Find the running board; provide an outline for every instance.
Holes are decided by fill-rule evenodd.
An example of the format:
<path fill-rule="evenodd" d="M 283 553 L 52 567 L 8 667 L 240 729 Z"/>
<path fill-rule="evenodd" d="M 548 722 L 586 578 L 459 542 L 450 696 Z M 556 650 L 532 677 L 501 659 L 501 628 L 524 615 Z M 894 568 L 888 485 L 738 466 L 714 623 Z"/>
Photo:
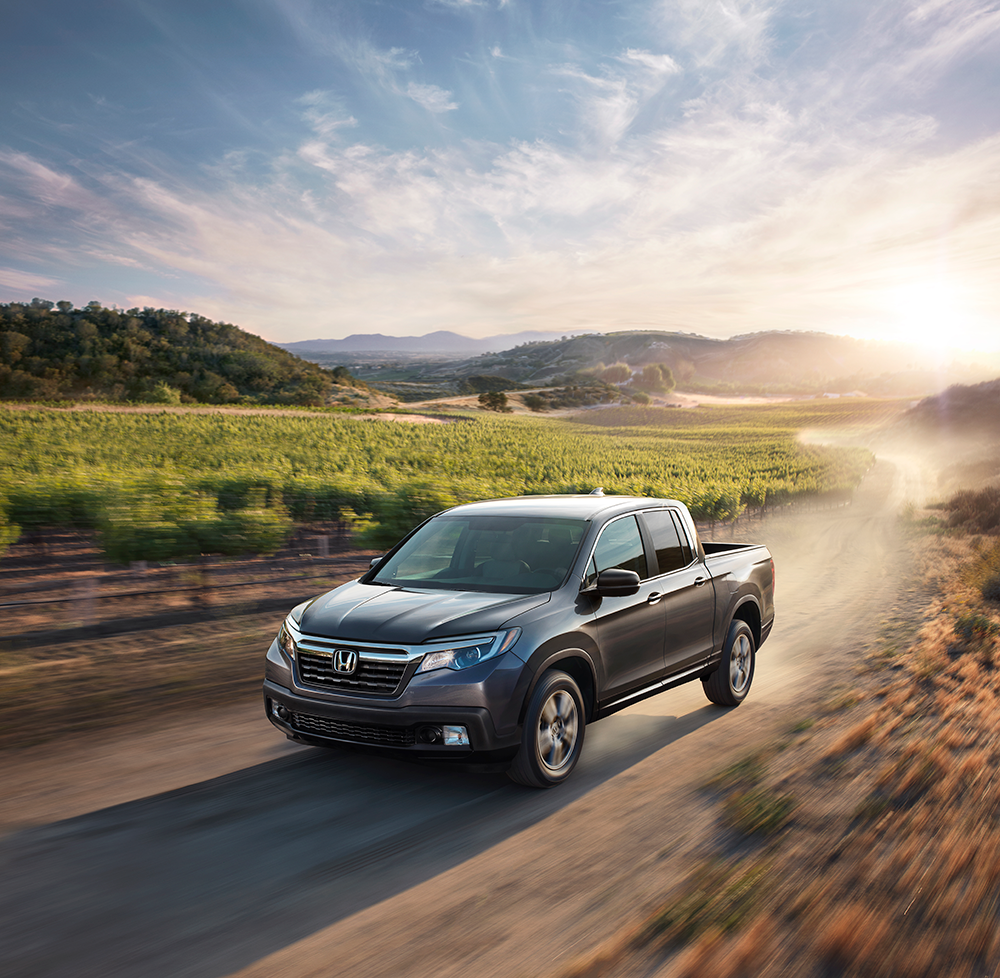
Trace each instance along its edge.
<path fill-rule="evenodd" d="M 629 693 L 606 704 L 602 704 L 598 710 L 598 719 L 620 710 L 634 703 L 685 683 L 696 677 L 706 674 L 709 670 L 709 663 L 702 662 L 697 665 L 683 671 L 660 680 L 651 685 Z"/>

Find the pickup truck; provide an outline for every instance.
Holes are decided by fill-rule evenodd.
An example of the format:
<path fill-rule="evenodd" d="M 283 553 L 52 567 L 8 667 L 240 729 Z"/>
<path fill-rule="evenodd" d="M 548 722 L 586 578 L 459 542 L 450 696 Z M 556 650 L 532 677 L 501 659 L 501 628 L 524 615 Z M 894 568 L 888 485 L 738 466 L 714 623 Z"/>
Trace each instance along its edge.
<path fill-rule="evenodd" d="M 570 775 L 580 757 L 586 725 L 668 688 L 699 679 L 710 702 L 730 708 L 744 701 L 753 680 L 756 654 L 773 627 L 774 565 L 766 546 L 701 542 L 687 507 L 673 500 L 595 494 L 530 496 L 465 504 L 439 513 L 417 527 L 359 578 L 293 608 L 267 652 L 263 693 L 267 719 L 294 741 L 321 746 L 358 745 L 427 758 L 454 758 L 506 767 L 513 781 L 540 788 L 559 784 Z"/>

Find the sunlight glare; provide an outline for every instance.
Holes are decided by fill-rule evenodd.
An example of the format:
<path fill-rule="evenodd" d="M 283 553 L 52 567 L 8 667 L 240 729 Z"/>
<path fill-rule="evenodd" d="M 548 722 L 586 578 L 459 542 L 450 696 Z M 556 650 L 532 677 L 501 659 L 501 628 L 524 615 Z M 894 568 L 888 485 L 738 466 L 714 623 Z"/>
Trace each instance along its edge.
<path fill-rule="evenodd" d="M 922 348 L 941 351 L 966 345 L 970 338 L 971 327 L 959 290 L 940 280 L 927 280 L 893 288 L 888 295 L 887 306 L 893 321 L 896 339 Z"/>

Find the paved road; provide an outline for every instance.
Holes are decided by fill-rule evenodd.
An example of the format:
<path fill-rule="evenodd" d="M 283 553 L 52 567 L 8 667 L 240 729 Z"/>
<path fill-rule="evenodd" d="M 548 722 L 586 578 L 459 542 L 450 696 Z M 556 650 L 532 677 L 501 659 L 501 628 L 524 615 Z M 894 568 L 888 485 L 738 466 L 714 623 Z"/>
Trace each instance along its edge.
<path fill-rule="evenodd" d="M 751 698 L 735 712 L 708 706 L 698 684 L 663 694 L 589 728 L 584 758 L 568 785 L 544 793 L 516 787 L 502 775 L 456 772 L 287 744 L 252 710 L 226 708 L 143 733 L 117 732 L 75 748 L 55 745 L 0 759 L 7 794 L 0 811 L 7 833 L 0 842 L 0 959 L 5 976 L 220 978 L 242 970 L 261 975 L 433 975 L 540 974 L 610 934 L 668 884 L 676 861 L 695 848 L 710 822 L 709 809 L 694 789 L 705 776 L 808 710 L 810 699 L 844 681 L 847 660 L 869 636 L 895 590 L 900 561 L 894 523 L 904 485 L 905 462 L 876 465 L 853 507 L 780 518 L 760 529 L 778 563 L 778 623 L 761 656 Z"/>

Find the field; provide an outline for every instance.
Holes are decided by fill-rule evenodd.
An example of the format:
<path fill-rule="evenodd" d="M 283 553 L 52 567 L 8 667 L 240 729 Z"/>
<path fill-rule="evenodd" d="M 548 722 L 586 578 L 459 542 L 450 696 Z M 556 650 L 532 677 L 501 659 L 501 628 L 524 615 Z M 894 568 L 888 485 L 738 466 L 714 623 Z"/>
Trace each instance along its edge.
<path fill-rule="evenodd" d="M 844 501 L 871 462 L 867 450 L 803 446 L 798 429 L 867 431 L 899 410 L 892 402 L 808 402 L 802 405 L 698 410 L 612 409 L 586 412 L 570 420 L 461 415 L 444 424 L 416 424 L 310 414 L 278 416 L 35 410 L 0 411 L 0 499 L 21 536 L 0 561 L 0 588 L 9 625 L 0 656 L 15 723 L 0 724 L 0 747 L 127 719 L 144 710 L 188 709 L 219 696 L 257 696 L 260 649 L 270 640 L 278 616 L 297 602 L 362 570 L 368 559 L 346 549 L 352 531 L 356 545 L 389 546 L 423 516 L 460 500 L 532 492 L 604 490 L 681 497 L 704 519 L 732 518 L 748 506 L 761 510 L 793 500 Z M 134 651 L 151 645 L 169 651 L 151 671 Z M 209 634 L 226 637 L 210 662 L 203 657 Z M 62 691 L 40 698 L 42 688 Z"/>
<path fill-rule="evenodd" d="M 460 501 L 528 493 L 587 492 L 600 485 L 606 492 L 681 498 L 702 521 L 735 520 L 747 507 L 760 511 L 795 500 L 845 502 L 872 462 L 868 450 L 802 444 L 801 429 L 872 431 L 902 410 L 899 401 L 809 401 L 777 406 L 680 410 L 621 408 L 585 412 L 571 419 L 463 415 L 444 425 L 410 425 L 354 417 L 137 414 L 33 410 L 0 410 L 0 518 L 25 530 L 48 525 L 98 530 L 107 558 L 118 561 L 177 559 L 202 553 L 267 553 L 282 545 L 296 522 L 335 521 L 351 524 L 372 546 L 385 546 L 425 516 Z"/>

